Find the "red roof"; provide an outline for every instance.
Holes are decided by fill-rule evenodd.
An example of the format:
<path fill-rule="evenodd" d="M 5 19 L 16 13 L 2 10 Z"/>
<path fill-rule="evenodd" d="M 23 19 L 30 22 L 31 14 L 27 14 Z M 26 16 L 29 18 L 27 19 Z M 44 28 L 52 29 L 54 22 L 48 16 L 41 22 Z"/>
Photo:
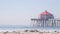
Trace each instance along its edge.
<path fill-rule="evenodd" d="M 43 15 L 51 15 L 51 13 L 49 13 L 46 9 L 45 11 L 40 14 Z"/>

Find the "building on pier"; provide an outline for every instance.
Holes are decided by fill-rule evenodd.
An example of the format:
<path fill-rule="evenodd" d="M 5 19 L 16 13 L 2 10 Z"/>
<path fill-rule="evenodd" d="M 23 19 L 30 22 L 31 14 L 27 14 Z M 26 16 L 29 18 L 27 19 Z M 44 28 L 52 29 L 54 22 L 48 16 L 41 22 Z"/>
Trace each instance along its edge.
<path fill-rule="evenodd" d="M 60 27 L 60 19 L 56 18 L 54 18 L 54 15 L 50 13 L 46 10 L 43 12 L 39 14 L 41 15 L 37 18 L 31 18 L 32 25 L 36 27 Z"/>

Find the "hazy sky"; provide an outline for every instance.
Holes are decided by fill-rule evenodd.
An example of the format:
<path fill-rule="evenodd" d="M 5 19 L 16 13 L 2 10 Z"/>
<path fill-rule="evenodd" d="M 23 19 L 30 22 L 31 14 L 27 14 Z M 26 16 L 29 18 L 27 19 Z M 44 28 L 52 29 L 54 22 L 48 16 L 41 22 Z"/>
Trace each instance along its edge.
<path fill-rule="evenodd" d="M 44 12 L 42 11 L 47 10 L 51 13 L 54 14 L 55 17 L 60 17 L 60 0 L 0 0 L 0 25 L 8 25 L 6 24 L 10 25 L 8 24 L 13 25 L 29 25 L 31 21 L 29 20 L 32 18 L 37 18 L 40 12 Z"/>

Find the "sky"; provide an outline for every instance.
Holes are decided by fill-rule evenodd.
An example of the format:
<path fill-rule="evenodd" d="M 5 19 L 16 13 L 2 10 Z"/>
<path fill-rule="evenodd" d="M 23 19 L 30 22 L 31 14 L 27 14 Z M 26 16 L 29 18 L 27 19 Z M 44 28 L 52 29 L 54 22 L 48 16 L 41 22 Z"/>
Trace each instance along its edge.
<path fill-rule="evenodd" d="M 43 13 L 45 9 L 46 10 L 51 13 L 54 14 L 55 18 L 59 18 L 60 16 L 60 0 L 0 0 L 0 25 L 30 25 L 31 21 L 30 19 L 33 18 L 37 18 L 42 11 Z"/>

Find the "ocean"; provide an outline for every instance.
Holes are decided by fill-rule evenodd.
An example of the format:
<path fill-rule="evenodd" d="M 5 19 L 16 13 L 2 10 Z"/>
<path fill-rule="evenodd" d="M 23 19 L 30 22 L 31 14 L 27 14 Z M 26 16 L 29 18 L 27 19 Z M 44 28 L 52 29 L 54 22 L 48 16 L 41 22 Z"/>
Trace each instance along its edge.
<path fill-rule="evenodd" d="M 27 26 L 15 25 L 0 25 L 0 31 L 9 31 L 20 30 L 41 30 L 52 31 L 60 31 L 60 27 L 35 27 Z"/>

